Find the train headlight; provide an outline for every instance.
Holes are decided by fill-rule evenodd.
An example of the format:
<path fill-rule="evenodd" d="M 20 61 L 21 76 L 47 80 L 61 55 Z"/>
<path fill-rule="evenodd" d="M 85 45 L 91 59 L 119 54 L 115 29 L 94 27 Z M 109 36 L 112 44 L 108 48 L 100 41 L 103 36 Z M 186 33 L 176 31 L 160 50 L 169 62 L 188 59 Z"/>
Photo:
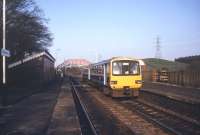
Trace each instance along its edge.
<path fill-rule="evenodd" d="M 110 83 L 111 85 L 116 84 L 117 84 L 117 81 L 110 81 Z"/>
<path fill-rule="evenodd" d="M 142 84 L 143 81 L 141 80 L 135 80 L 135 83 L 138 84 Z"/>

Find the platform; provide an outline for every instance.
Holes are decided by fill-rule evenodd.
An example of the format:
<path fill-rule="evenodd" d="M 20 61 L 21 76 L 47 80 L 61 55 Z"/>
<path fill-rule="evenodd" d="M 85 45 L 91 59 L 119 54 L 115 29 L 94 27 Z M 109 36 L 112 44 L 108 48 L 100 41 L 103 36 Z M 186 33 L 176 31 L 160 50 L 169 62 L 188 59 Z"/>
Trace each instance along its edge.
<path fill-rule="evenodd" d="M 80 128 L 78 116 L 76 110 L 75 105 L 71 91 L 69 80 L 65 79 L 62 86 L 61 87 L 61 91 L 58 97 L 57 103 L 54 109 L 54 111 L 52 117 L 51 122 L 47 131 L 47 135 L 68 135 L 66 134 L 75 135 L 81 135 L 81 128 Z"/>
<path fill-rule="evenodd" d="M 151 82 L 144 82 L 144 84 L 142 88 L 143 91 L 146 91 L 161 95 L 166 96 L 173 99 L 180 101 L 187 102 L 193 104 L 200 104 L 200 89 L 196 88 L 191 88 L 180 86 L 167 84 L 163 83 Z"/>
<path fill-rule="evenodd" d="M 65 81 L 61 83 L 60 81 L 50 85 L 42 90 L 41 92 L 35 93 L 14 104 L 10 105 L 10 107 L 4 110 L 0 117 L 0 135 L 7 135 L 5 134 L 14 135 L 40 135 L 60 135 L 69 134 L 76 135 L 81 134 L 78 119 L 76 112 L 75 107 L 71 93 L 69 88 L 70 88 L 69 84 Z"/>

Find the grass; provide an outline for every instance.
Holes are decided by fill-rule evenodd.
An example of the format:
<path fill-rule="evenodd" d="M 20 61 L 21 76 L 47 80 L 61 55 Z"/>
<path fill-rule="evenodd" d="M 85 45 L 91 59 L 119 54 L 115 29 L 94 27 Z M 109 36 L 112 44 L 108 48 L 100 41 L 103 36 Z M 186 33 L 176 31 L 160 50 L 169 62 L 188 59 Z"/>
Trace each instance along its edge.
<path fill-rule="evenodd" d="M 173 71 L 182 70 L 187 69 L 185 68 L 189 65 L 187 64 L 178 62 L 166 60 L 164 59 L 148 58 L 142 60 L 146 63 L 148 70 L 155 69 L 159 70 L 163 68 L 167 68 L 169 71 Z"/>

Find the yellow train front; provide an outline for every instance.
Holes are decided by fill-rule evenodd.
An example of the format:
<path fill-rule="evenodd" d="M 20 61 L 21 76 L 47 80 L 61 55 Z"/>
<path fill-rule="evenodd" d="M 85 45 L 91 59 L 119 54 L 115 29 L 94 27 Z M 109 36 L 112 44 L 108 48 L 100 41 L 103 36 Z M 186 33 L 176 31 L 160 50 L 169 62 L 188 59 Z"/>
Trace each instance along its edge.
<path fill-rule="evenodd" d="M 93 82 L 101 86 L 104 93 L 109 95 L 113 97 L 132 97 L 132 96 L 136 97 L 139 95 L 139 91 L 142 85 L 141 67 L 140 64 L 139 60 L 133 59 L 134 58 L 120 57 L 114 57 L 114 58 L 90 65 L 86 72 L 83 73 L 84 77 Z"/>

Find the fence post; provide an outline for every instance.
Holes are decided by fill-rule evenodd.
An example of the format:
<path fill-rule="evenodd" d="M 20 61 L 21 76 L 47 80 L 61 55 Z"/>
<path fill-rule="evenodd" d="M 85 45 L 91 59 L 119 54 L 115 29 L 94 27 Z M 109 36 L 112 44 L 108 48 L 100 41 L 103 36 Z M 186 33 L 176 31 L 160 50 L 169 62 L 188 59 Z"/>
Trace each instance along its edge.
<path fill-rule="evenodd" d="M 181 84 L 183 87 L 184 83 L 183 76 L 183 71 L 179 71 L 181 72 Z"/>
<path fill-rule="evenodd" d="M 197 83 L 197 87 L 200 87 L 200 71 L 198 71 L 198 76 Z"/>

